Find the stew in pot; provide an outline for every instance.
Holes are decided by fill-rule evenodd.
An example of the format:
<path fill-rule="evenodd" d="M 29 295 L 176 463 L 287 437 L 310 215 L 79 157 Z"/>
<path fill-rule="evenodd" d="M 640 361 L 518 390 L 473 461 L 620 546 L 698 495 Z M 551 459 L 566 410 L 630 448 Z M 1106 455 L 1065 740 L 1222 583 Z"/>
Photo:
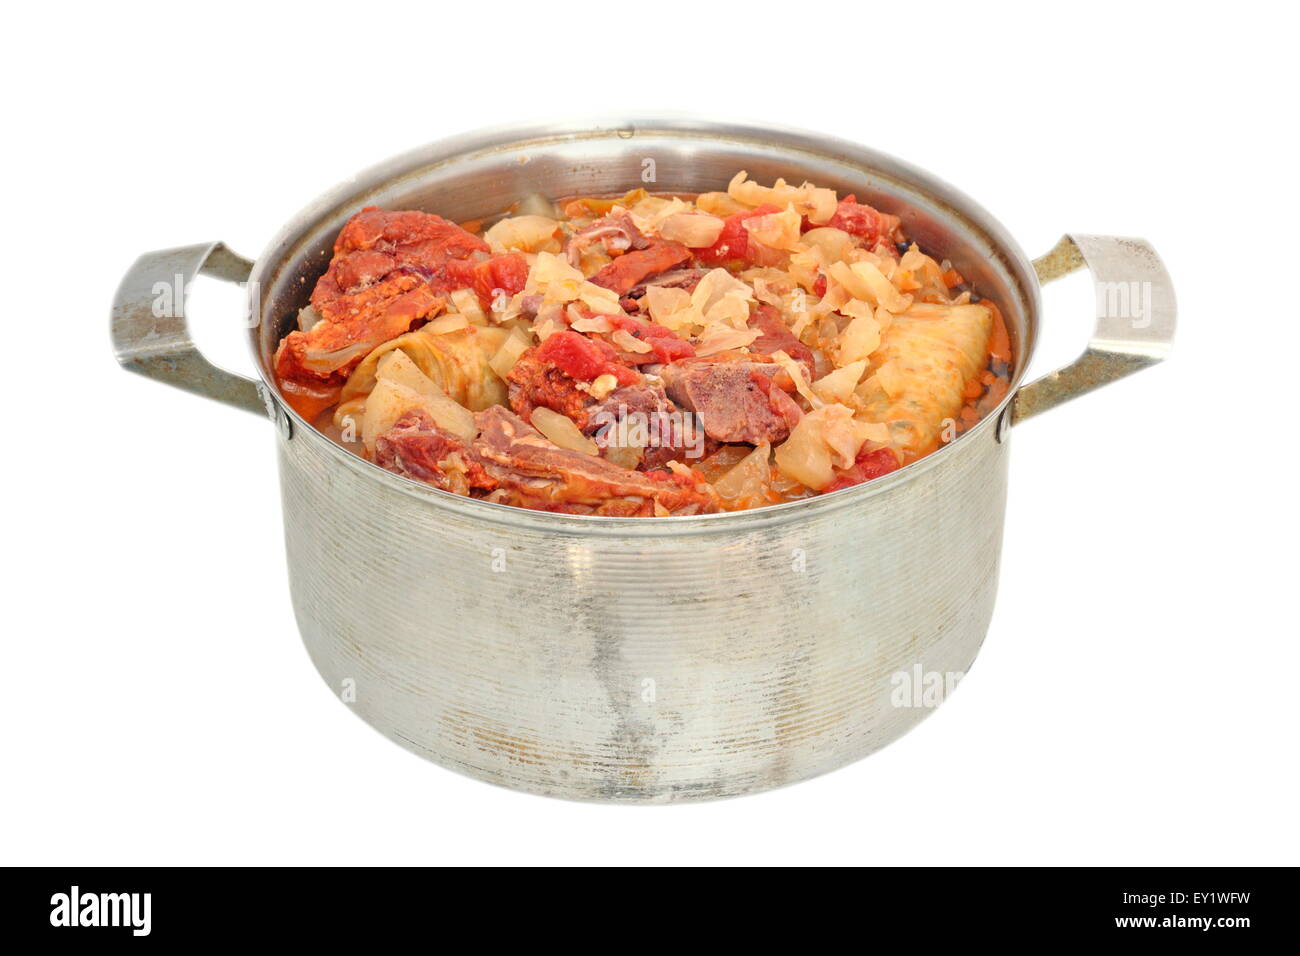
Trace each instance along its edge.
<path fill-rule="evenodd" d="M 274 358 L 281 393 L 301 415 L 381 467 L 454 493 L 522 507 L 581 514 L 663 516 L 747 509 L 829 492 L 885 475 L 954 439 L 1000 401 L 1007 389 L 1011 358 L 1007 331 L 996 304 L 979 297 L 955 270 L 908 242 L 896 217 L 812 184 L 760 186 L 741 171 L 723 192 L 656 196 L 639 189 L 617 198 L 580 197 L 554 204 L 534 197 L 493 222 L 453 223 L 431 213 L 366 208 L 349 220 L 336 239 L 332 261 Z"/>

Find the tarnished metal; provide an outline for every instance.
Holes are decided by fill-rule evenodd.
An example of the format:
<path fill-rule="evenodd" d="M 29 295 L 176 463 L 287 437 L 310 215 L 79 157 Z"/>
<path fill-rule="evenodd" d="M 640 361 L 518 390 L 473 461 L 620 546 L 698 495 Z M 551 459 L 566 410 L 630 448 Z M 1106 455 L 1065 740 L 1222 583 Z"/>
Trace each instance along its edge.
<path fill-rule="evenodd" d="M 947 462 L 864 496 L 829 495 L 796 511 L 748 513 L 666 525 L 632 519 L 598 524 L 499 507 L 481 509 L 377 481 L 364 461 L 341 463 L 320 433 L 304 431 L 279 449 L 294 612 L 312 659 L 327 683 L 357 714 L 398 743 L 442 765 L 499 784 L 548 795 L 593 800 L 660 802 L 733 796 L 805 779 L 865 756 L 904 733 L 933 709 L 917 696 L 896 707 L 893 694 L 916 670 L 948 682 L 968 670 L 986 633 L 994 602 L 1006 484 L 1006 455 L 989 433 L 954 444 Z"/>
<path fill-rule="evenodd" d="M 561 797 L 628 802 L 665 802 L 744 794 L 808 778 L 867 755 L 905 732 L 933 708 L 932 679 L 947 688 L 968 669 L 986 633 L 994 601 L 1005 502 L 1007 401 L 948 447 L 885 478 L 818 498 L 748 512 L 676 518 L 619 519 L 537 513 L 450 495 L 376 468 L 309 427 L 272 394 L 295 431 L 279 448 L 289 570 L 295 615 L 312 660 L 331 688 L 362 718 L 405 747 L 451 769 L 514 788 Z M 740 167 L 759 180 L 804 178 L 848 192 L 902 216 L 909 234 L 954 265 L 1001 306 L 1015 342 L 1014 392 L 1032 351 L 1039 310 L 1037 278 L 1028 260 L 998 223 L 969 199 L 920 170 L 852 144 L 804 133 L 688 119 L 618 119 L 475 133 L 409 153 L 357 177 L 304 210 L 273 241 L 250 277 L 261 288 L 262 322 L 252 343 L 268 380 L 272 351 L 326 264 L 338 226 L 364 204 L 425 208 L 456 219 L 491 215 L 524 194 L 616 193 L 635 186 L 685 191 L 721 188 Z"/>
<path fill-rule="evenodd" d="M 1171 348 L 1175 331 L 1176 301 L 1170 276 L 1153 248 L 1144 239 L 1067 235 L 1046 255 L 1032 263 L 1043 284 L 1086 266 L 1094 278 L 1097 327 L 1085 351 L 1076 361 L 1018 389 L 1007 413 L 1012 425 L 1094 389 L 1164 360 Z"/>
<path fill-rule="evenodd" d="M 227 249 L 220 241 L 147 253 L 139 257 L 122 280 L 114 299 L 111 316 L 111 332 L 116 358 L 125 369 L 258 414 L 267 410 L 257 382 L 212 365 L 198 350 L 189 333 L 184 310 L 189 282 L 201 274 L 233 282 L 246 282 L 254 264 Z"/>
<path fill-rule="evenodd" d="M 1070 236 L 1063 236 L 1051 250 L 1034 260 L 1032 264 L 1035 273 L 1041 285 L 1045 285 L 1049 283 L 1086 267 L 1086 263 L 1078 247 Z"/>

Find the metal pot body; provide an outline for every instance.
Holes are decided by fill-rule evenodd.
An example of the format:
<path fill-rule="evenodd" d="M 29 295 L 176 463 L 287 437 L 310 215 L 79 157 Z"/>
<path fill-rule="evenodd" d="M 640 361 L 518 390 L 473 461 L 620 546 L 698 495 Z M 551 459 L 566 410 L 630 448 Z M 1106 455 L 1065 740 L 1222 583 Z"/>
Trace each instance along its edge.
<path fill-rule="evenodd" d="M 367 465 L 340 467 L 327 440 L 313 432 L 279 443 L 292 599 L 304 641 L 321 675 L 360 716 L 395 741 L 447 767 L 506 786 L 555 796 L 605 800 L 666 801 L 737 795 L 801 780 L 858 759 L 900 736 L 934 706 L 913 685 L 919 678 L 951 681 L 968 669 L 985 635 L 994 603 L 1005 497 L 1007 448 L 990 429 L 934 466 L 863 501 L 831 497 L 794 512 L 743 522 L 705 522 L 668 531 L 625 523 L 593 532 L 453 508 L 373 480 Z"/>
<path fill-rule="evenodd" d="M 264 379 L 256 384 L 210 367 L 194 349 L 183 321 L 152 318 L 140 307 L 150 276 L 205 272 L 239 279 L 239 259 L 216 243 L 143 256 L 120 289 L 113 324 L 119 359 L 132 369 L 246 408 L 263 406 L 277 426 L 289 573 L 295 614 L 310 656 L 329 686 L 365 720 L 406 748 L 454 770 L 520 790 L 575 799 L 658 802 L 733 796 L 805 779 L 866 756 L 917 724 L 969 668 L 986 633 L 995 598 L 1006 490 L 1007 436 L 1011 422 L 1157 359 L 1172 332 L 1172 302 L 1151 335 L 1102 328 L 1080 362 L 1008 396 L 1004 405 L 946 448 L 881 480 L 818 498 L 750 512 L 685 518 L 615 519 L 542 514 L 459 498 L 377 469 L 327 439 L 283 404 L 270 383 L 270 356 L 326 264 L 341 223 L 364 205 L 423 208 L 460 220 L 501 211 L 522 195 L 613 194 L 638 186 L 682 193 L 722 188 L 738 168 L 763 181 L 809 179 L 901 215 L 909 235 L 956 266 L 1003 309 L 1015 343 L 1017 386 L 1033 346 L 1040 304 L 1034 267 L 995 220 L 964 196 L 921 171 L 861 147 L 804 133 L 675 119 L 565 124 L 474 134 L 402 156 L 341 186 L 290 222 L 251 270 L 253 341 Z M 1041 277 L 1089 264 L 1100 277 L 1143 263 L 1164 276 L 1148 246 L 1076 236 L 1038 264 Z"/>

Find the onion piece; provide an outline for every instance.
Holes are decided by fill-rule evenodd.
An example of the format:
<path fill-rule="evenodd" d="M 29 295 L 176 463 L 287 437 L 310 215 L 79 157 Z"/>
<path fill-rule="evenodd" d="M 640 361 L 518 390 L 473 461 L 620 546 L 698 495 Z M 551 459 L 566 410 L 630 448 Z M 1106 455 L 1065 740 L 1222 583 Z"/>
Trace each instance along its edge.
<path fill-rule="evenodd" d="M 702 277 L 690 295 L 692 305 L 702 314 L 707 315 L 711 309 L 729 294 L 733 294 L 742 301 L 753 301 L 753 290 L 749 285 L 722 268 L 716 268 L 711 270 Z"/>
<path fill-rule="evenodd" d="M 835 479 L 834 467 L 846 468 L 852 465 L 856 455 L 865 439 L 860 428 L 863 423 L 854 420 L 851 409 L 841 404 L 828 404 L 803 416 L 791 431 L 789 437 L 776 449 L 776 463 L 781 472 L 815 490 L 822 490 Z"/>
<path fill-rule="evenodd" d="M 776 466 L 782 473 L 808 487 L 819 491 L 835 480 L 830 451 L 821 435 L 821 422 L 810 414 L 804 416 L 794 427 L 785 441 L 778 446 L 775 453 Z"/>
<path fill-rule="evenodd" d="M 309 370 L 322 373 L 331 372 L 343 367 L 356 358 L 365 356 L 376 347 L 376 343 L 365 341 L 331 351 L 314 350 L 310 348 L 305 350 L 302 365 Z"/>
<path fill-rule="evenodd" d="M 594 456 L 599 455 L 599 448 L 595 443 L 582 434 L 574 422 L 567 417 L 544 406 L 539 406 L 532 411 L 531 424 L 548 439 L 559 447 Z"/>
<path fill-rule="evenodd" d="M 563 256 L 545 252 L 539 252 L 531 267 L 524 292 L 528 294 L 542 294 L 547 302 L 566 303 L 578 298 L 584 285 L 588 284 L 582 272 L 573 266 Z"/>
<path fill-rule="evenodd" d="M 644 354 L 652 351 L 652 346 L 648 343 L 637 338 L 624 329 L 618 329 L 610 336 L 613 343 L 625 351 L 637 354 Z"/>
<path fill-rule="evenodd" d="M 604 334 L 614 331 L 614 327 L 605 315 L 584 316 L 571 306 L 566 311 L 571 329 L 578 332 Z"/>
<path fill-rule="evenodd" d="M 669 198 L 654 196 L 646 196 L 627 209 L 634 223 L 643 233 L 658 233 L 663 222 L 672 216 L 686 212 L 690 207 L 680 199 L 675 197 Z"/>
<path fill-rule="evenodd" d="M 501 220 L 492 226 L 483 237 L 494 253 L 504 253 L 510 251 L 519 251 L 533 253 L 543 251 L 554 253 L 560 252 L 563 246 L 562 233 L 559 222 L 547 216 L 526 214 L 513 216 Z"/>
<path fill-rule="evenodd" d="M 869 295 L 856 295 L 856 297 L 865 299 L 874 306 L 881 306 L 894 313 L 905 311 L 913 299 L 899 292 L 879 268 L 871 262 L 860 261 L 852 264 L 849 268 L 859 278 L 869 291 Z"/>
<path fill-rule="evenodd" d="M 708 327 L 695 344 L 695 356 L 702 357 L 749 346 L 762 335 L 759 329 L 736 329 L 720 324 Z"/>
<path fill-rule="evenodd" d="M 823 264 L 845 259 L 854 246 L 853 236 L 843 230 L 831 227 L 816 227 L 802 234 L 801 242 L 820 253 Z"/>
<path fill-rule="evenodd" d="M 625 314 L 620 302 L 619 295 L 611 290 L 596 285 L 590 282 L 583 282 L 578 291 L 578 300 L 589 308 L 593 313 L 603 315 L 621 315 Z"/>
<path fill-rule="evenodd" d="M 451 313 L 439 317 L 429 322 L 424 328 L 429 332 L 435 334 L 444 334 L 460 330 L 468 327 L 469 322 L 465 315 L 457 313 Z"/>
<path fill-rule="evenodd" d="M 702 324 L 702 316 L 693 308 L 691 294 L 684 289 L 650 285 L 647 289 L 644 300 L 653 321 L 675 331 L 687 326 Z"/>
<path fill-rule="evenodd" d="M 804 373 L 804 368 L 783 350 L 779 350 L 771 355 L 774 362 L 787 372 L 793 381 L 799 394 L 808 401 L 810 406 L 814 409 L 820 408 L 825 402 L 812 390 Z"/>
<path fill-rule="evenodd" d="M 880 326 L 875 318 L 859 315 L 851 320 L 839 337 L 838 361 L 843 366 L 855 364 L 871 355 L 881 345 Z"/>
<path fill-rule="evenodd" d="M 742 170 L 733 177 L 728 187 L 728 194 L 735 200 L 751 207 L 770 203 L 781 207 L 792 204 L 798 213 L 818 225 L 826 223 L 834 216 L 837 208 L 837 195 L 832 189 L 816 187 L 806 182 L 798 187 L 791 186 L 779 178 L 772 187 L 764 187 L 753 181 L 747 181 L 747 172 Z"/>
<path fill-rule="evenodd" d="M 864 443 L 868 441 L 880 445 L 889 445 L 891 438 L 891 431 L 888 423 L 878 423 L 855 420 L 854 426 L 857 433 Z"/>
<path fill-rule="evenodd" d="M 438 388 L 435 382 L 421 370 L 411 358 L 399 349 L 395 349 L 381 356 L 377 364 L 375 372 L 376 381 L 391 381 L 422 394 L 434 394 Z"/>
<path fill-rule="evenodd" d="M 801 217 L 792 206 L 787 206 L 784 211 L 751 217 L 743 220 L 742 226 L 748 234 L 750 240 L 774 250 L 789 251 L 796 249 L 800 241 Z M 751 258 L 755 250 L 751 249 Z"/>
<path fill-rule="evenodd" d="M 362 438 L 368 451 L 373 452 L 376 439 L 390 429 L 403 414 L 415 408 L 425 410 L 439 427 L 470 442 L 478 433 L 472 412 L 452 400 L 429 379 L 427 392 L 417 390 L 391 378 L 380 378 L 366 401 L 362 422 Z"/>
<path fill-rule="evenodd" d="M 761 444 L 711 485 L 729 510 L 739 510 L 769 503 L 771 445 L 765 442 Z"/>
<path fill-rule="evenodd" d="M 598 400 L 603 400 L 612 392 L 618 388 L 618 380 L 613 374 L 607 373 L 600 374 L 592 381 L 589 389 L 589 393 Z"/>
<path fill-rule="evenodd" d="M 823 440 L 831 452 L 832 464 L 840 468 L 849 468 L 854 464 L 855 458 L 864 441 L 864 425 L 853 418 L 852 410 L 844 405 L 836 403 L 827 405 L 813 415 L 821 419 Z"/>
<path fill-rule="evenodd" d="M 629 470 L 635 470 L 640 464 L 644 455 L 643 448 L 632 445 L 608 445 L 604 451 L 604 458 L 610 463 Z"/>
<path fill-rule="evenodd" d="M 695 206 L 703 212 L 724 218 L 739 213 L 747 211 L 749 207 L 732 198 L 727 192 L 714 191 L 699 194 L 695 200 Z"/>
<path fill-rule="evenodd" d="M 823 401 L 830 403 L 843 403 L 848 401 L 865 371 L 867 364 L 865 360 L 858 360 L 833 371 L 812 383 L 811 388 Z"/>
<path fill-rule="evenodd" d="M 489 361 L 489 365 L 496 375 L 505 380 L 508 374 L 522 355 L 532 344 L 531 336 L 516 328 L 511 330 L 508 337 Z"/>
<path fill-rule="evenodd" d="M 449 293 L 453 311 L 464 316 L 470 324 L 488 326 L 488 319 L 475 292 L 467 288 L 461 288 Z"/>
<path fill-rule="evenodd" d="M 667 217 L 660 223 L 659 234 L 662 238 L 679 242 L 690 248 L 707 248 L 716 243 L 724 225 L 723 219 L 704 213 L 675 213 Z"/>

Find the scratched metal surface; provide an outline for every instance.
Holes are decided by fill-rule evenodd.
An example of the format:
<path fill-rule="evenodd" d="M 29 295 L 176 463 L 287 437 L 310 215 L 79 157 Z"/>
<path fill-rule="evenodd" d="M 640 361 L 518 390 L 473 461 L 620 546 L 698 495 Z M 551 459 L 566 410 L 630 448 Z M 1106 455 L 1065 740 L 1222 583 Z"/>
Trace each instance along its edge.
<path fill-rule="evenodd" d="M 926 672 L 965 672 L 984 638 L 994 602 L 1006 485 L 1006 447 L 990 429 L 951 448 L 943 462 L 867 498 L 833 498 L 737 532 L 725 518 L 650 534 L 626 524 L 595 535 L 487 519 L 444 498 L 371 480 L 367 466 L 339 468 L 334 448 L 315 432 L 279 442 L 287 545 L 294 609 L 310 656 L 328 685 L 363 719 L 406 748 L 451 769 L 494 783 L 545 795 L 587 800 L 661 802 L 740 795 L 799 781 L 859 759 L 899 737 L 929 711 L 890 705 L 891 676 L 920 664 Z"/>
<path fill-rule="evenodd" d="M 253 266 L 217 241 L 152 252 L 140 256 L 123 279 L 115 295 L 110 320 L 113 348 L 118 361 L 126 370 L 259 414 L 267 408 L 257 382 L 213 366 L 198 350 L 191 337 L 185 312 L 186 300 L 184 289 L 200 273 L 233 282 L 246 281 Z M 159 308 L 158 293 L 160 287 L 175 290 L 175 297 L 166 308 Z M 174 288 L 179 276 L 181 288 Z"/>

